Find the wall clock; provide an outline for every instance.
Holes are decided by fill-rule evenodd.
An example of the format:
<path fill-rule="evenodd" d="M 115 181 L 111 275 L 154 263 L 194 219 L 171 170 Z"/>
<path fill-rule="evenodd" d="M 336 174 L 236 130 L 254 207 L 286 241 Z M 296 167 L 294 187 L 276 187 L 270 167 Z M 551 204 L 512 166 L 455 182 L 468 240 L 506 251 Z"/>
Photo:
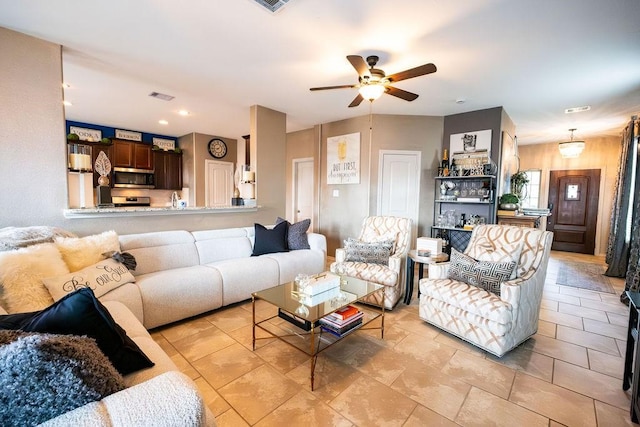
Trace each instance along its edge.
<path fill-rule="evenodd" d="M 208 146 L 208 150 L 211 156 L 215 158 L 222 158 L 226 155 L 227 151 L 227 147 L 224 141 L 218 138 L 214 138 L 209 141 Z"/>

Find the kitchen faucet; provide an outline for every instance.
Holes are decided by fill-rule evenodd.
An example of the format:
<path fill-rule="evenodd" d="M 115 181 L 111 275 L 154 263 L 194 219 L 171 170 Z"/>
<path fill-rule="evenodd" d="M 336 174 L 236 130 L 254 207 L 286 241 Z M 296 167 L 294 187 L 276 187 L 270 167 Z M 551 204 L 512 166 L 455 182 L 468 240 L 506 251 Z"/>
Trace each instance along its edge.
<path fill-rule="evenodd" d="M 175 191 L 174 191 L 171 196 L 171 204 L 173 208 L 177 208 L 178 207 L 178 203 L 179 197 L 177 192 Z"/>

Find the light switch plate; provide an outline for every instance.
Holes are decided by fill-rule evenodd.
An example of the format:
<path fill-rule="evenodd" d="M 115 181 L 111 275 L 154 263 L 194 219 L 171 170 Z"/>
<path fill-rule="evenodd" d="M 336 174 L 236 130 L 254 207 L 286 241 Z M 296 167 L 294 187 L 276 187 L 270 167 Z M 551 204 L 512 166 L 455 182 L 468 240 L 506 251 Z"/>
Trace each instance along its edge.
<path fill-rule="evenodd" d="M 334 197 L 339 197 L 339 191 L 338 189 L 334 189 L 332 195 Z"/>

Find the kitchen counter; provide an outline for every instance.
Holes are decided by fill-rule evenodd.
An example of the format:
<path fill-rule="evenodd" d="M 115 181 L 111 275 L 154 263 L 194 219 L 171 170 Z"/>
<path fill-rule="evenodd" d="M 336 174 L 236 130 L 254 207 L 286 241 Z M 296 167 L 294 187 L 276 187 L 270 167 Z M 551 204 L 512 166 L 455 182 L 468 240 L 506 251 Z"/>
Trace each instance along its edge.
<path fill-rule="evenodd" d="M 251 207 L 243 206 L 223 206 L 221 207 L 188 207 L 183 209 L 179 209 L 171 207 L 131 207 L 79 208 L 65 209 L 63 212 L 65 218 L 73 219 L 74 218 L 90 218 L 113 217 L 140 216 L 173 215 L 206 214 L 233 213 L 252 212 L 256 212 L 260 206 Z"/>

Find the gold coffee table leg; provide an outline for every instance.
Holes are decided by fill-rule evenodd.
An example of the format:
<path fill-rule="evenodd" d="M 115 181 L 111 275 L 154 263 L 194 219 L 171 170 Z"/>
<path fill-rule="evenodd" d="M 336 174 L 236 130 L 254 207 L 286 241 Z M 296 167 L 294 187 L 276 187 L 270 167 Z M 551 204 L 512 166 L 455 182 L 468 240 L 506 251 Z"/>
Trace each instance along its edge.
<path fill-rule="evenodd" d="M 254 352 L 255 350 L 256 336 L 256 330 L 255 332 L 256 326 L 255 303 L 255 297 L 252 297 L 252 325 L 253 323 L 252 332 L 252 348 Z"/>

